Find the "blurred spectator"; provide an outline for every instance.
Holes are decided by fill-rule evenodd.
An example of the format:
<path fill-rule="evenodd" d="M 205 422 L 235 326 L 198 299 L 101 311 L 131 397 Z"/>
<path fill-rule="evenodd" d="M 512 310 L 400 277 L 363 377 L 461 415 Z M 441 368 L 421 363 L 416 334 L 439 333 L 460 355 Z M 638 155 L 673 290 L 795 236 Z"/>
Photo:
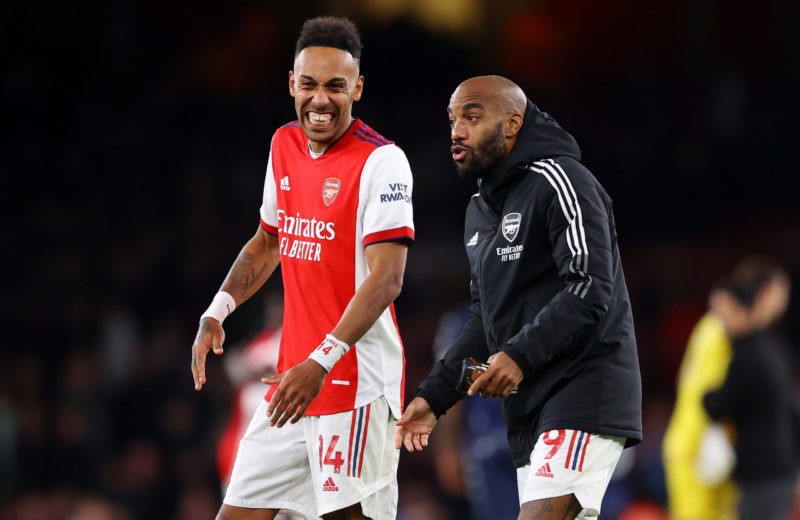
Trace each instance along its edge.
<path fill-rule="evenodd" d="M 629 506 L 625 511 L 618 515 L 616 520 L 674 520 L 658 506 L 646 501 L 637 501 Z"/>
<path fill-rule="evenodd" d="M 0 500 L 9 492 L 17 472 L 15 456 L 18 442 L 18 424 L 17 419 L 10 401 L 3 390 L 3 383 L 0 381 Z"/>
<path fill-rule="evenodd" d="M 797 406 L 797 396 L 793 390 L 793 374 L 782 344 L 766 330 L 785 313 L 788 302 L 790 282 L 785 272 L 767 259 L 752 258 L 744 261 L 713 295 L 710 306 L 721 321 L 732 346 L 732 358 L 722 386 L 705 394 L 703 404 L 713 421 L 724 421 L 732 426 L 735 461 L 732 476 L 740 489 L 739 520 L 785 520 L 791 508 L 800 464 L 800 411 Z"/>
<path fill-rule="evenodd" d="M 440 419 L 437 426 L 437 436 L 431 441 L 436 463 L 436 470 L 439 483 L 445 492 L 452 497 L 465 497 L 473 519 L 515 520 L 519 512 L 519 503 L 513 458 L 509 447 L 499 399 L 485 399 L 476 395 L 467 397 L 452 407 Z M 466 304 L 446 312 L 440 319 L 433 346 L 435 360 L 441 359 L 457 337 L 469 317 Z"/>
<path fill-rule="evenodd" d="M 719 316 L 711 308 L 695 326 L 689 339 L 678 376 L 676 400 L 663 442 L 663 458 L 668 496 L 669 511 L 674 520 L 732 520 L 735 516 L 735 489 L 731 479 L 725 479 L 713 485 L 704 484 L 696 472 L 696 462 L 702 436 L 710 421 L 701 401 L 706 392 L 721 385 L 731 359 L 731 347 Z"/>
<path fill-rule="evenodd" d="M 724 385 L 740 384 L 726 378 L 734 351 L 730 339 L 734 334 L 741 339 L 755 335 L 761 338 L 763 333 L 755 330 L 767 328 L 782 316 L 788 302 L 789 280 L 783 271 L 764 258 L 746 257 L 738 263 L 731 278 L 711 291 L 708 311 L 697 324 L 690 337 L 679 375 L 675 405 L 664 440 L 663 449 L 670 512 L 674 520 L 724 520 L 737 518 L 736 508 L 738 493 L 737 487 L 728 472 L 734 461 L 733 451 L 726 457 L 725 439 L 719 439 L 719 432 L 702 403 L 705 394 Z M 791 451 L 797 449 L 796 438 L 788 447 L 787 460 L 791 461 L 795 456 Z M 785 394 L 790 395 L 791 380 L 784 376 Z M 752 401 L 753 410 L 748 415 L 764 409 L 763 405 Z M 746 307 L 751 307 L 752 318 L 745 321 Z M 732 315 L 733 308 L 738 308 L 738 314 Z M 753 388 L 752 383 L 747 383 L 744 388 Z M 703 451 L 715 450 L 713 456 Z M 736 303 L 740 297 L 746 301 Z"/>
<path fill-rule="evenodd" d="M 76 501 L 72 513 L 68 516 L 67 520 L 132 520 L 134 519 L 117 504 L 99 496 L 85 496 Z"/>
<path fill-rule="evenodd" d="M 260 378 L 276 373 L 283 313 L 283 296 L 266 291 L 263 300 L 263 328 L 252 338 L 241 345 L 226 349 L 226 355 L 223 359 L 225 371 L 233 387 L 232 401 L 223 432 L 217 442 L 217 468 L 223 496 L 229 481 L 239 442 L 259 404 L 265 399 L 265 387 Z M 193 500 L 181 500 L 181 517 L 190 520 L 196 518 L 212 518 L 218 509 L 215 496 L 210 504 L 205 503 L 211 497 L 207 494 L 203 497 L 208 515 L 195 515 L 197 507 Z M 290 520 L 299 518 L 283 511 L 276 516 L 274 520 Z"/>
<path fill-rule="evenodd" d="M 104 314 L 100 327 L 100 365 L 98 369 L 99 378 L 105 386 L 117 386 L 121 385 L 133 377 L 139 364 L 139 352 L 141 348 L 140 325 L 135 315 L 129 308 L 122 306 L 111 306 Z"/>
<path fill-rule="evenodd" d="M 223 360 L 226 373 L 233 387 L 233 397 L 225 428 L 217 444 L 217 465 L 223 493 L 228 483 L 240 440 L 259 403 L 264 400 L 265 387 L 260 378 L 276 373 L 283 312 L 282 296 L 266 293 L 264 300 L 264 320 L 262 330 L 242 346 L 235 346 L 228 350 Z"/>
<path fill-rule="evenodd" d="M 218 498 L 216 494 L 211 492 L 206 488 L 196 488 L 184 492 L 180 495 L 177 513 L 174 520 L 189 520 L 210 519 L 215 518 L 218 507 Z"/>
<path fill-rule="evenodd" d="M 448 518 L 450 511 L 441 502 L 429 485 L 421 479 L 412 479 L 401 485 L 400 494 L 404 499 L 398 502 L 398 509 L 397 520 L 440 520 Z"/>

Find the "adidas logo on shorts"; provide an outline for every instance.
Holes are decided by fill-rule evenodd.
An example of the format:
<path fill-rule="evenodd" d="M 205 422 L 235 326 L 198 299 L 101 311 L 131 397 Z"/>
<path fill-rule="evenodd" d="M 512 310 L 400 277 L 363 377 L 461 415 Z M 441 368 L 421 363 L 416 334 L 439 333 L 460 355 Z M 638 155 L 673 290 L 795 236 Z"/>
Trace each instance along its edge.
<path fill-rule="evenodd" d="M 328 477 L 326 481 L 323 483 L 322 490 L 324 492 L 328 492 L 339 491 L 338 487 L 333 480 L 332 477 Z"/>
<path fill-rule="evenodd" d="M 539 477 L 554 478 L 554 476 L 549 465 L 549 463 L 545 463 L 544 465 L 540 467 L 534 475 L 535 477 Z"/>

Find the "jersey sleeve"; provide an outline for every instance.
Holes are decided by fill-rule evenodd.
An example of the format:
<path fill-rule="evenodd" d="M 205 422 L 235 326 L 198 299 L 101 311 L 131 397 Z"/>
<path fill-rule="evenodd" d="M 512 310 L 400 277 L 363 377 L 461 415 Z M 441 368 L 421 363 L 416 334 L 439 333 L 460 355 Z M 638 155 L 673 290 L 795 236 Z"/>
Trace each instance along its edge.
<path fill-rule="evenodd" d="M 277 236 L 278 232 L 277 205 L 277 196 L 275 178 L 272 163 L 272 152 L 270 151 L 267 167 L 262 200 L 262 204 L 260 208 L 260 226 L 268 233 Z"/>
<path fill-rule="evenodd" d="M 412 195 L 413 181 L 409 163 L 403 151 L 395 145 L 391 144 L 374 149 L 365 163 L 362 175 L 362 189 L 365 190 L 363 221 L 364 247 L 381 242 L 394 241 L 410 244 L 414 242 L 414 233 Z"/>

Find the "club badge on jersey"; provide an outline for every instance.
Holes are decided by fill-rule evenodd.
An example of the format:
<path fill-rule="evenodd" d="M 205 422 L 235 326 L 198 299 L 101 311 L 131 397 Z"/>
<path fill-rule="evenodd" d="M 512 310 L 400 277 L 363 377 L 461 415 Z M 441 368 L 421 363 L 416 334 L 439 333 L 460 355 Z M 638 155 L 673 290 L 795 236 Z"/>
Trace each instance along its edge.
<path fill-rule="evenodd" d="M 324 179 L 322 191 L 322 197 L 323 201 L 326 206 L 330 206 L 336 199 L 339 193 L 341 185 L 340 179 L 332 177 Z"/>

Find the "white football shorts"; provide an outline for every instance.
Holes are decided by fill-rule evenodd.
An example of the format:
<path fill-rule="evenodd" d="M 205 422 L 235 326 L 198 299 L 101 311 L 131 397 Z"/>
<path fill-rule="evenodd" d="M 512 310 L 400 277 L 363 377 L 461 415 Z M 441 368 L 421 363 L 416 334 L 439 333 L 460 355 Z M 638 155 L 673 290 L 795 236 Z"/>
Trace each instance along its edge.
<path fill-rule="evenodd" d="M 281 428 L 270 426 L 266 412 L 268 404 L 265 400 L 258 407 L 241 441 L 223 503 L 239 507 L 261 509 L 276 509 L 312 520 L 322 515 L 360 502 L 363 515 L 375 520 L 395 519 L 397 510 L 398 487 L 396 477 L 400 450 L 393 448 L 396 419 L 392 416 L 385 398 L 381 397 L 373 402 L 355 410 L 324 416 L 306 416 L 295 424 L 287 423 Z"/>
<path fill-rule="evenodd" d="M 544 498 L 550 498 L 574 494 L 581 505 L 582 511 L 575 519 L 595 518 L 600 514 L 602 500 L 625 444 L 625 437 L 599 435 L 568 429 L 558 429 L 545 432 L 538 438 L 530 457 L 530 464 L 517 469 L 517 476 L 520 504 Z"/>

